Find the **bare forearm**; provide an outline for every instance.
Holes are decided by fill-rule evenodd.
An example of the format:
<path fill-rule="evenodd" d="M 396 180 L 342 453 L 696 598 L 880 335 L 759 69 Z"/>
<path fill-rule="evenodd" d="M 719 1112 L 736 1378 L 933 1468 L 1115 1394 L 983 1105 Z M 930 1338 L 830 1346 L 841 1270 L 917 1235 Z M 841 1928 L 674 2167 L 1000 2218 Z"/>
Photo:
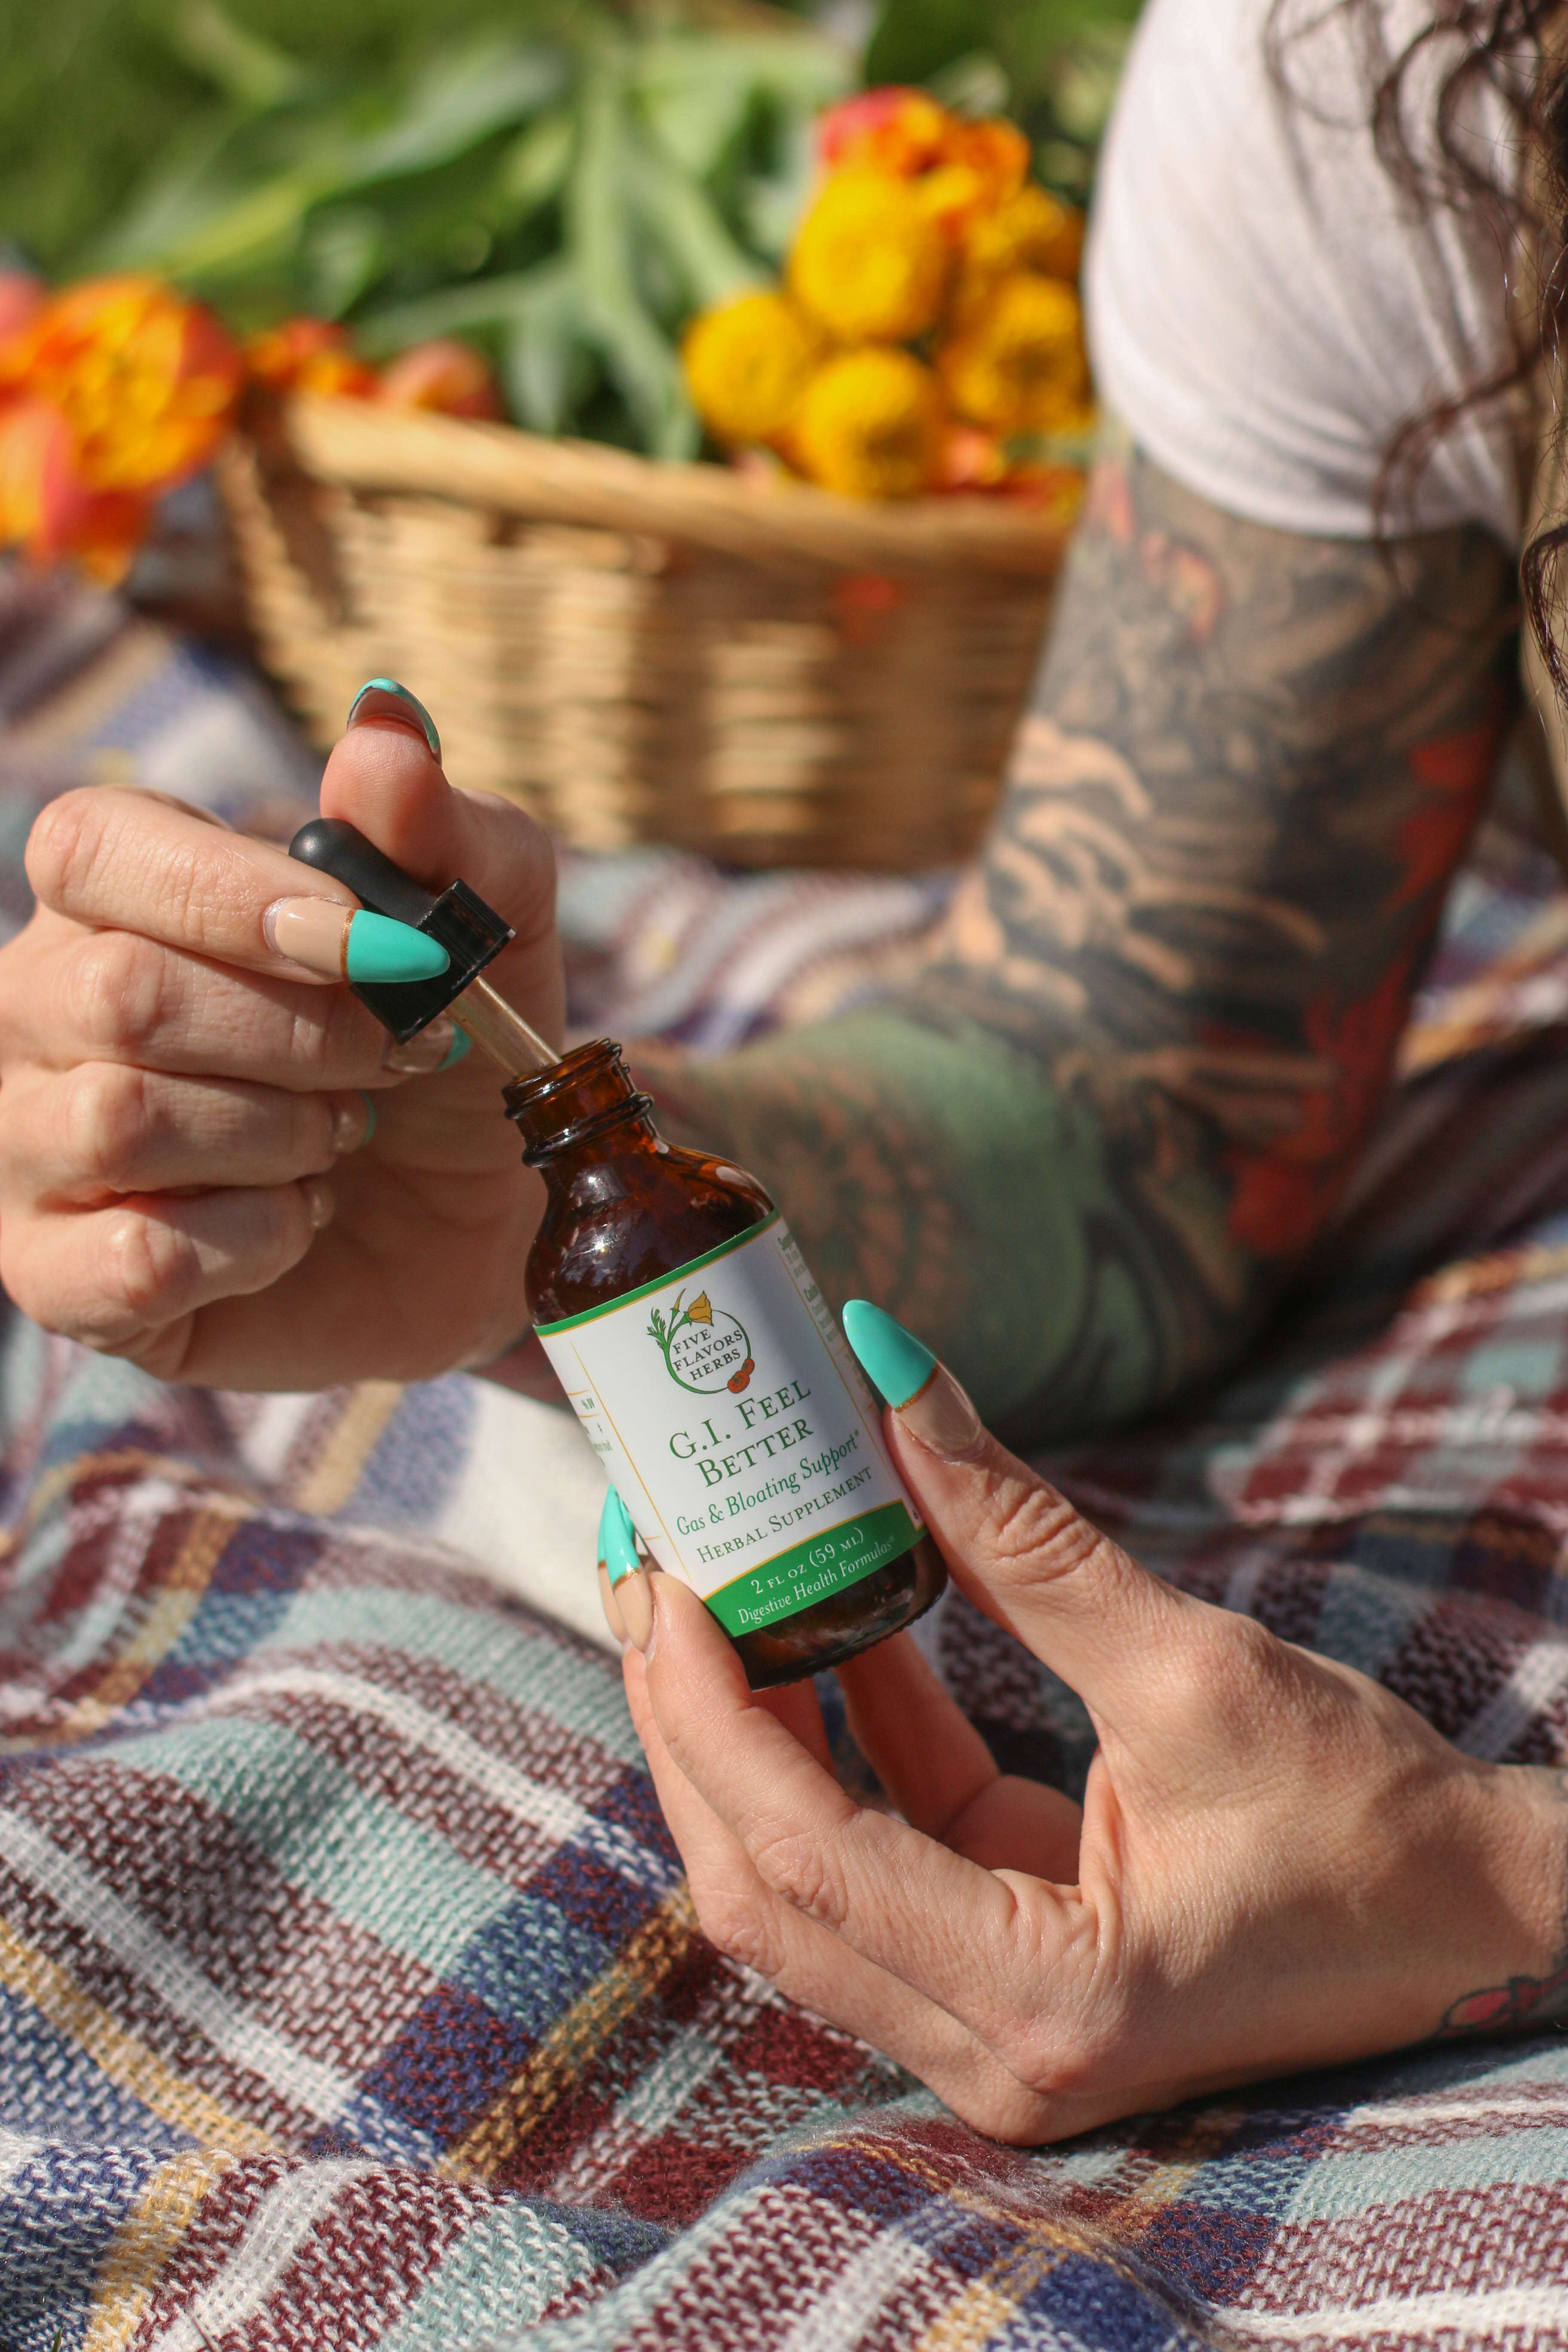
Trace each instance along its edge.
<path fill-rule="evenodd" d="M 1470 528 L 1404 542 L 1392 566 L 1375 546 L 1283 534 L 1226 516 L 1114 445 L 1102 461 L 994 830 L 921 980 L 884 1006 L 699 1065 L 650 1057 L 650 1073 L 677 1129 L 725 1148 L 773 1185 L 831 1295 L 868 1294 L 925 1332 L 1009 1434 L 1037 1443 L 1144 1411 L 1235 1353 L 1321 1223 L 1374 1111 L 1451 875 L 1479 807 L 1508 714 L 1511 577 L 1505 551 Z"/>

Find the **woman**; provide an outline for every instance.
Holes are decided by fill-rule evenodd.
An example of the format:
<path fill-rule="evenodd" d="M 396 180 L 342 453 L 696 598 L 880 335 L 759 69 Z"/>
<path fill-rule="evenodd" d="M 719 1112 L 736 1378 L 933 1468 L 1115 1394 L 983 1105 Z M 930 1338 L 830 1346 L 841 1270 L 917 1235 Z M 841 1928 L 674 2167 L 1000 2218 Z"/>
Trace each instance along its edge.
<path fill-rule="evenodd" d="M 909 1824 L 857 1810 L 833 1788 L 810 1696 L 749 1702 L 702 1610 L 664 1579 L 626 1593 L 628 1694 L 710 1933 L 814 2006 L 907 2060 L 965 2116 L 999 2136 L 1036 2140 L 1208 2086 L 1473 2025 L 1554 2015 L 1563 1968 L 1564 1828 L 1552 1774 L 1474 1766 L 1377 1688 L 1148 1579 L 983 1433 L 960 1379 L 990 1419 L 1033 1444 L 1152 1406 L 1236 1353 L 1323 1220 L 1376 1105 L 1423 958 L 1510 719 L 1515 515 L 1507 419 L 1464 416 L 1425 470 L 1393 541 L 1379 537 L 1379 464 L 1403 418 L 1508 368 L 1509 312 L 1490 210 L 1421 205 L 1382 169 L 1368 122 L 1383 14 L 1352 6 L 1284 55 L 1301 89 L 1294 112 L 1270 79 L 1261 0 L 1153 0 L 1110 145 L 1089 289 L 1111 425 L 998 820 L 921 981 L 886 1005 L 700 1066 L 647 1064 L 671 1124 L 762 1172 L 833 1294 L 867 1289 L 928 1336 L 951 1365 L 891 1420 L 893 1444 L 962 1583 L 1084 1696 L 1101 1738 L 1083 1815 L 1055 1793 L 1001 1780 L 905 1642 L 846 1672 L 858 1727 Z M 279 952 L 283 902 L 347 894 L 176 807 L 110 791 L 66 796 L 40 817 L 28 855 L 40 910 L 3 961 L 0 1275 L 35 1318 L 174 1381 L 267 1388 L 484 1364 L 525 1325 L 522 1271 L 538 1199 L 476 1064 L 443 1067 L 447 1033 L 401 1058 L 331 979 Z M 547 1034 L 562 1017 L 547 845 L 515 811 L 450 793 L 412 697 L 362 696 L 321 794 L 416 874 L 466 877 L 518 929 L 495 980 Z M 1497 0 L 1445 50 L 1403 9 L 1390 37 L 1460 100 L 1454 144 L 1480 140 L 1510 201 L 1513 76 L 1534 70 L 1538 10 Z"/>

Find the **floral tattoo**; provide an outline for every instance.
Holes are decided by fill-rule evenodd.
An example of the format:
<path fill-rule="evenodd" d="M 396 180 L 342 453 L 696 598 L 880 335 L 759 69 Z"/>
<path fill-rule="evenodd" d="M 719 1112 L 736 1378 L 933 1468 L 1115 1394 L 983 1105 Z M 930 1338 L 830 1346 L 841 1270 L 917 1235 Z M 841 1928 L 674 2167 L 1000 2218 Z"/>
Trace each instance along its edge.
<path fill-rule="evenodd" d="M 649 1054 L 643 1065 L 674 1130 L 752 1167 L 774 1191 L 829 1297 L 875 1297 L 941 1349 L 993 1423 L 1018 1442 L 1044 1443 L 1151 1409 L 1237 1352 L 1326 1217 L 1378 1103 L 1451 875 L 1479 811 L 1511 708 L 1512 572 L 1506 551 L 1475 526 L 1426 535 L 1394 549 L 1282 532 L 1228 515 L 1181 488 L 1114 434 L 1101 457 L 994 828 L 919 971 L 876 1004 L 703 1063 Z"/>

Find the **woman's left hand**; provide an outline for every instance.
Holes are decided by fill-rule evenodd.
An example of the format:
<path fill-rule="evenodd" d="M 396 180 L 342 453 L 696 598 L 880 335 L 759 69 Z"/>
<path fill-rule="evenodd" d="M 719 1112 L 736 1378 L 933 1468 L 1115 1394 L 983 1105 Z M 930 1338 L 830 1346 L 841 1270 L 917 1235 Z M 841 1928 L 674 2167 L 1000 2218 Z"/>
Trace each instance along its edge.
<path fill-rule="evenodd" d="M 616 1584 L 629 1702 L 708 1936 L 804 2004 L 905 2063 L 967 2121 L 995 2137 L 1033 2144 L 1255 2078 L 1355 2058 L 1439 2033 L 1546 2021 L 1568 2003 L 1562 1933 L 1568 1814 L 1555 1772 L 1488 1765 L 1458 1752 L 1392 1694 L 1354 1671 L 1279 1640 L 1255 1622 L 1186 1597 L 1138 1566 L 983 1431 L 958 1386 L 942 1368 L 886 1422 L 889 1444 L 960 1586 L 1083 1696 L 1100 1736 L 1081 1811 L 1058 1791 L 1003 1774 L 907 1634 L 839 1668 L 855 1736 L 902 1819 L 854 1802 L 834 1778 L 811 1685 L 756 1696 L 716 1622 L 684 1584 L 657 1572 Z"/>

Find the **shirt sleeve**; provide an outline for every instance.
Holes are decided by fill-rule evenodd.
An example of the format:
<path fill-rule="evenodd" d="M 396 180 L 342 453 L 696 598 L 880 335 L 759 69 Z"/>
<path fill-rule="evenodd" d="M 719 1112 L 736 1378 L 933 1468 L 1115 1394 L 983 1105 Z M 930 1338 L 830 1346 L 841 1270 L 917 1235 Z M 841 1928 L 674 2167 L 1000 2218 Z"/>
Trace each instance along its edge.
<path fill-rule="evenodd" d="M 1315 11 L 1319 29 L 1286 49 L 1287 93 L 1270 77 L 1264 43 L 1270 0 L 1148 0 L 1104 149 L 1085 273 L 1090 352 L 1101 396 L 1160 467 L 1220 508 L 1279 528 L 1322 536 L 1370 537 L 1380 460 L 1402 424 L 1490 375 L 1510 352 L 1505 259 L 1496 231 L 1472 216 L 1423 208 L 1387 173 L 1373 149 L 1368 80 L 1352 49 L 1347 11 Z M 1518 462 L 1506 415 L 1498 403 L 1441 441 L 1419 480 L 1412 520 L 1424 529 L 1478 521 L 1512 547 L 1520 535 Z M 1516 175 L 1515 137 L 1501 100 L 1489 91 L 1472 104 L 1465 129 Z M 1426 93 L 1433 102 L 1441 60 L 1434 58 Z"/>

